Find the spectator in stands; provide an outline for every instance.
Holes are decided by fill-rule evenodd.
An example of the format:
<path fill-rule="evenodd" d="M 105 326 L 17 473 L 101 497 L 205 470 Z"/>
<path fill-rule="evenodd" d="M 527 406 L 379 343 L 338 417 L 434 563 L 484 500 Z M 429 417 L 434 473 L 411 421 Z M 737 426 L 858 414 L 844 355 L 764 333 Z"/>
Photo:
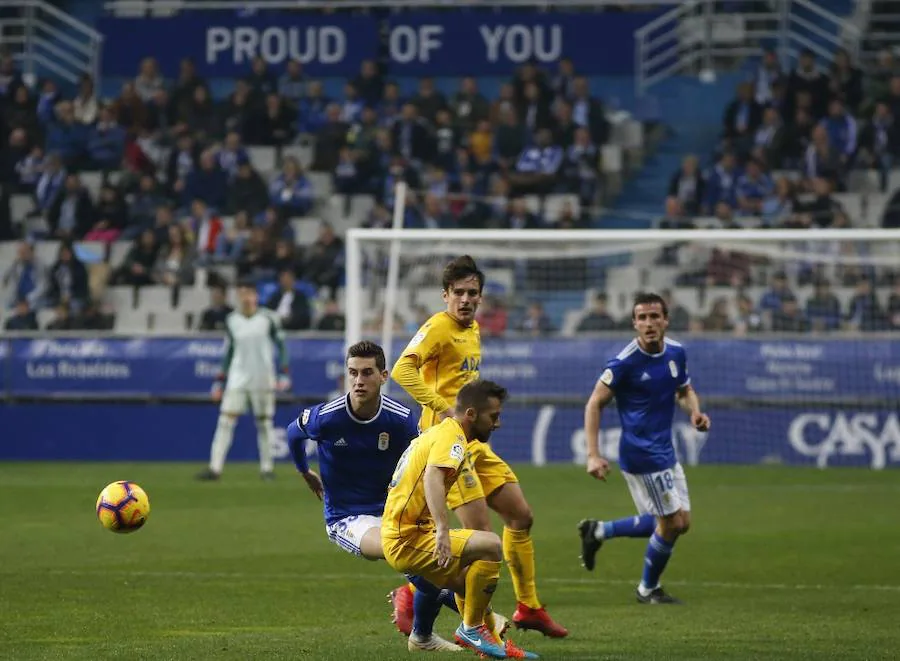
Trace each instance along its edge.
<path fill-rule="evenodd" d="M 773 311 L 771 327 L 773 332 L 800 333 L 804 333 L 810 331 L 810 324 L 801 311 L 797 300 L 793 295 L 783 298 L 779 309 Z"/>
<path fill-rule="evenodd" d="M 19 87 L 24 86 L 24 83 L 21 74 L 16 68 L 14 58 L 9 54 L 5 52 L 0 59 L 0 97 L 12 98 Z"/>
<path fill-rule="evenodd" d="M 546 96 L 542 95 L 541 91 L 536 82 L 528 82 L 524 88 L 524 97 L 517 107 L 519 121 L 529 136 L 533 136 L 539 131 L 546 129 L 552 130 L 554 123 L 554 119 L 549 100 Z"/>
<path fill-rule="evenodd" d="M 812 182 L 811 186 L 814 197 L 795 206 L 796 214 L 805 214 L 809 219 L 803 222 L 803 226 L 807 227 L 811 226 L 823 228 L 828 228 L 835 225 L 835 219 L 838 214 L 845 215 L 843 208 L 838 201 L 831 197 L 832 187 L 831 182 L 823 177 L 817 177 Z"/>
<path fill-rule="evenodd" d="M 159 253 L 159 246 L 157 242 L 155 232 L 151 229 L 145 229 L 133 243 L 123 262 L 113 274 L 112 279 L 112 285 L 127 285 L 137 287 L 149 285 L 154 282 L 153 276 Z"/>
<path fill-rule="evenodd" d="M 889 176 L 893 164 L 900 156 L 900 130 L 887 104 L 883 102 L 878 102 L 875 107 L 873 117 L 860 134 L 859 144 L 858 163 L 879 171 L 881 192 L 886 193 L 888 188 Z"/>
<path fill-rule="evenodd" d="M 40 138 L 40 131 L 39 122 L 36 110 L 36 106 L 31 97 L 27 86 L 16 87 L 15 93 L 11 100 L 6 102 L 3 116 L 5 120 L 7 132 L 18 129 L 24 130 L 33 142 L 38 142 Z"/>
<path fill-rule="evenodd" d="M 195 252 L 196 258 L 201 264 L 209 261 L 215 256 L 219 237 L 224 232 L 224 225 L 220 217 L 200 199 L 195 199 L 191 204 L 190 213 L 181 223 L 186 232 L 186 237 L 189 242 L 192 236 L 195 241 Z"/>
<path fill-rule="evenodd" d="M 723 119 L 723 137 L 728 148 L 734 150 L 742 156 L 750 152 L 756 131 L 762 121 L 762 107 L 756 102 L 752 85 L 748 83 L 742 83 L 738 86 L 736 99 L 727 106 Z"/>
<path fill-rule="evenodd" d="M 553 112 L 554 118 L 553 124 L 554 138 L 554 143 L 559 145 L 566 149 L 572 146 L 575 141 L 575 134 L 578 129 L 582 128 L 574 123 L 571 104 L 568 101 L 560 99 L 555 103 Z"/>
<path fill-rule="evenodd" d="M 225 137 L 224 145 L 218 151 L 216 155 L 216 160 L 219 168 L 228 175 L 229 180 L 233 180 L 236 175 L 241 164 L 249 162 L 249 156 L 247 151 L 243 145 L 240 133 L 231 130 Z"/>
<path fill-rule="evenodd" d="M 82 185 L 78 175 L 70 174 L 65 177 L 64 187 L 56 196 L 47 212 L 47 222 L 52 236 L 61 239 L 80 239 L 92 226 L 94 212 L 93 204 L 87 191 Z"/>
<path fill-rule="evenodd" d="M 127 208 L 119 190 L 108 184 L 101 188 L 94 210 L 94 222 L 91 228 L 84 237 L 86 241 L 102 241 L 108 243 L 117 240 L 127 222 Z"/>
<path fill-rule="evenodd" d="M 760 298 L 759 309 L 766 315 L 771 316 L 773 312 L 781 309 L 783 300 L 795 297 L 789 287 L 786 274 L 782 271 L 778 271 L 773 276 L 771 282 L 771 288 Z"/>
<path fill-rule="evenodd" d="M 316 330 L 324 332 L 343 332 L 346 327 L 346 320 L 344 315 L 341 311 L 337 301 L 333 300 L 329 300 L 325 302 L 322 316 L 316 325 Z"/>
<path fill-rule="evenodd" d="M 463 141 L 453 124 L 451 114 L 447 109 L 438 110 L 433 131 L 434 135 L 434 151 L 433 162 L 438 166 L 446 171 L 453 171 L 458 149 Z"/>
<path fill-rule="evenodd" d="M 852 115 L 848 112 L 840 99 L 833 99 L 829 104 L 829 116 L 821 121 L 828 135 L 829 143 L 834 151 L 838 154 L 844 168 L 850 167 L 857 148 L 857 124 Z"/>
<path fill-rule="evenodd" d="M 726 151 L 721 156 L 718 162 L 706 176 L 706 196 L 704 209 L 705 213 L 711 213 L 719 204 L 723 203 L 733 208 L 737 205 L 736 194 L 736 183 L 739 175 L 736 158 L 733 152 Z"/>
<path fill-rule="evenodd" d="M 243 278 L 252 278 L 258 280 L 273 278 L 275 274 L 274 242 L 263 227 L 256 226 L 251 228 L 249 237 L 244 243 L 243 250 L 238 259 L 237 265 L 238 277 Z"/>
<path fill-rule="evenodd" d="M 303 98 L 307 82 L 302 70 L 302 63 L 298 60 L 291 60 L 287 63 L 285 73 L 279 78 L 278 85 L 278 95 L 285 100 L 290 107 L 292 111 L 296 114 L 300 106 L 300 103 Z"/>
<path fill-rule="evenodd" d="M 384 80 L 375 61 L 371 60 L 365 60 L 361 63 L 360 74 L 353 80 L 353 84 L 360 98 L 367 106 L 374 107 L 381 101 L 384 90 Z"/>
<path fill-rule="evenodd" d="M 419 80 L 418 92 L 409 102 L 416 107 L 418 116 L 429 123 L 434 124 L 439 111 L 444 110 L 448 108 L 447 100 L 443 94 L 435 88 L 434 80 L 430 77 L 424 77 Z"/>
<path fill-rule="evenodd" d="M 37 101 L 37 113 L 40 123 L 45 127 L 53 123 L 56 118 L 56 108 L 62 98 L 54 80 L 48 78 L 43 82 L 40 95 Z"/>
<path fill-rule="evenodd" d="M 140 127 L 145 126 L 147 118 L 147 109 L 146 105 L 137 92 L 134 86 L 130 81 L 123 84 L 121 94 L 114 104 L 114 114 L 117 118 L 120 125 L 131 135 L 135 135 Z"/>
<path fill-rule="evenodd" d="M 735 335 L 743 336 L 752 333 L 757 333 L 765 330 L 763 318 L 755 308 L 752 299 L 745 294 L 739 294 L 736 299 L 737 309 L 736 318 L 734 326 Z"/>
<path fill-rule="evenodd" d="M 55 306 L 62 304 L 68 305 L 73 312 L 78 313 L 83 307 L 89 298 L 88 277 L 87 270 L 83 263 L 76 257 L 72 243 L 64 240 L 59 247 L 57 260 L 50 270 L 46 295 L 46 305 Z"/>
<path fill-rule="evenodd" d="M 397 119 L 392 128 L 392 143 L 397 153 L 404 157 L 414 167 L 418 167 L 421 163 L 429 160 L 433 153 L 432 138 L 426 121 L 418 116 L 417 106 L 412 103 L 407 103 L 402 107 L 401 114 Z"/>
<path fill-rule="evenodd" d="M 322 223 L 317 241 L 307 250 L 305 264 L 305 279 L 320 287 L 327 287 L 330 291 L 330 297 L 333 299 L 344 275 L 344 242 L 335 233 L 332 227 L 327 223 Z"/>
<path fill-rule="evenodd" d="M 290 270 L 295 276 L 295 278 L 299 278 L 303 271 L 303 266 L 300 251 L 292 239 L 286 238 L 280 238 L 275 241 L 274 256 L 274 268 L 277 274 L 285 270 Z"/>
<path fill-rule="evenodd" d="M 252 59 L 251 71 L 244 81 L 238 81 L 245 83 L 250 96 L 250 101 L 252 105 L 261 106 L 266 96 L 270 94 L 278 94 L 278 81 L 276 75 L 271 70 L 265 59 L 262 56 L 258 55 Z"/>
<path fill-rule="evenodd" d="M 227 302 L 227 293 L 224 284 L 214 284 L 209 287 L 210 295 L 210 306 L 203 311 L 199 327 L 200 331 L 223 331 L 225 328 L 226 317 L 234 310 Z"/>
<path fill-rule="evenodd" d="M 841 315 L 840 302 L 831 290 L 829 280 L 819 279 L 814 283 L 814 294 L 806 301 L 806 315 L 810 322 L 812 330 L 821 332 L 838 330 L 841 322 Z"/>
<path fill-rule="evenodd" d="M 848 51 L 840 47 L 835 53 L 830 73 L 829 90 L 833 96 L 842 101 L 851 114 L 855 114 L 859 111 L 863 100 L 863 75 L 860 69 L 853 65 Z"/>
<path fill-rule="evenodd" d="M 730 332 L 734 329 L 729 316 L 728 307 L 728 299 L 720 297 L 713 301 L 711 309 L 709 313 L 703 321 L 703 330 L 707 332 Z"/>
<path fill-rule="evenodd" d="M 706 278 L 705 285 L 713 287 L 730 287 L 739 289 L 749 284 L 750 280 L 750 260 L 749 256 L 738 251 L 722 249 L 717 247 L 713 249 L 711 256 L 706 268 Z"/>
<path fill-rule="evenodd" d="M 118 125 L 111 109 L 107 105 L 100 108 L 98 123 L 90 129 L 87 141 L 87 154 L 92 168 L 107 171 L 119 168 L 123 158 L 126 140 L 126 131 Z"/>
<path fill-rule="evenodd" d="M 671 177 L 669 187 L 668 196 L 679 201 L 687 214 L 692 215 L 699 215 L 704 197 L 704 183 L 700 173 L 698 159 L 693 155 L 688 155 L 683 158 L 681 168 Z"/>
<path fill-rule="evenodd" d="M 44 267 L 36 258 L 33 247 L 30 243 L 24 241 L 18 244 L 15 259 L 5 270 L 2 280 L 2 287 L 10 291 L 11 299 L 5 304 L 11 307 L 19 300 L 25 300 L 31 308 L 36 308 L 43 296 L 46 285 L 46 275 Z"/>
<path fill-rule="evenodd" d="M 294 114 L 283 99 L 276 94 L 268 94 L 265 101 L 265 107 L 260 119 L 260 124 L 257 134 L 258 144 L 270 146 L 279 146 L 291 143 L 295 135 L 294 126 Z"/>
<path fill-rule="evenodd" d="M 787 130 L 785 150 L 785 158 L 781 164 L 781 168 L 799 169 L 803 168 L 808 148 L 811 144 L 812 134 L 815 124 L 808 110 L 798 109 L 795 114 L 793 121 L 788 125 Z"/>
<path fill-rule="evenodd" d="M 216 111 L 208 89 L 205 85 L 197 85 L 194 89 L 191 102 L 185 105 L 185 110 L 183 115 L 179 117 L 179 121 L 185 124 L 188 131 L 200 142 L 210 139 L 218 133 L 218 121 Z"/>
<path fill-rule="evenodd" d="M 444 198 L 432 193 L 427 193 L 424 199 L 424 207 L 421 220 L 421 226 L 426 229 L 452 229 L 454 226 L 453 219 L 447 212 L 444 206 Z"/>
<path fill-rule="evenodd" d="M 365 185 L 361 174 L 357 165 L 357 155 L 359 152 L 348 147 L 344 147 L 340 150 L 338 163 L 333 174 L 333 184 L 335 192 L 345 195 L 353 195 L 365 192 Z"/>
<path fill-rule="evenodd" d="M 308 330 L 311 326 L 311 319 L 310 304 L 306 295 L 297 288 L 295 275 L 293 269 L 285 269 L 279 272 L 279 288 L 266 303 L 267 307 L 275 311 L 280 318 L 282 327 L 287 331 Z"/>
<path fill-rule="evenodd" d="M 160 251 L 153 272 L 153 279 L 156 283 L 172 287 L 192 285 L 195 277 L 196 256 L 193 247 L 188 243 L 184 231 L 180 225 L 171 224 L 168 231 L 168 243 Z"/>
<path fill-rule="evenodd" d="M 137 192 L 132 197 L 127 209 L 126 222 L 121 238 L 125 240 L 132 240 L 141 234 L 144 230 L 152 228 L 157 208 L 166 202 L 158 189 L 158 185 L 153 176 L 145 175 L 140 178 Z"/>
<path fill-rule="evenodd" d="M 252 89 L 245 80 L 236 80 L 235 89 L 220 107 L 220 120 L 217 131 L 218 135 L 222 133 L 236 132 L 240 135 L 243 141 L 252 142 L 255 135 L 259 107 L 252 97 Z"/>
<path fill-rule="evenodd" d="M 340 149 L 345 146 L 349 125 L 342 121 L 340 117 L 340 107 L 332 102 L 326 109 L 326 120 L 316 133 L 315 149 L 312 169 L 315 171 L 332 172 L 335 168 L 339 159 Z"/>
<path fill-rule="evenodd" d="M 764 199 L 760 209 L 760 214 L 765 226 L 770 227 L 776 227 L 785 223 L 791 216 L 797 204 L 794 186 L 789 178 L 781 176 L 774 183 L 774 191 Z"/>
<path fill-rule="evenodd" d="M 176 147 L 169 155 L 166 170 L 166 183 L 170 195 L 180 195 L 184 192 L 188 176 L 199 167 L 200 151 L 193 138 L 188 132 L 179 136 Z"/>
<path fill-rule="evenodd" d="M 224 226 L 218 237 L 214 257 L 215 261 L 237 262 L 244 251 L 244 247 L 251 234 L 251 223 L 247 211 L 240 210 L 235 213 L 233 224 Z"/>
<path fill-rule="evenodd" d="M 298 133 L 316 135 L 327 124 L 327 109 L 332 101 L 324 95 L 322 83 L 318 81 L 310 81 L 306 95 L 300 102 L 298 109 Z"/>
<path fill-rule="evenodd" d="M 805 156 L 802 169 L 804 177 L 804 187 L 809 190 L 815 178 L 824 178 L 830 180 L 840 191 L 842 187 L 844 172 L 841 155 L 831 146 L 827 130 L 822 124 L 813 129 L 812 141 L 808 147 Z"/>
<path fill-rule="evenodd" d="M 82 161 L 87 141 L 87 131 L 83 124 L 76 124 L 71 102 L 63 101 L 56 106 L 56 120 L 50 125 L 46 143 L 47 151 L 57 153 L 67 167 L 79 167 Z"/>
<path fill-rule="evenodd" d="M 552 144 L 552 132 L 547 129 L 542 129 L 536 134 L 534 146 L 526 148 L 520 155 L 515 167 L 515 172 L 510 175 L 510 180 L 515 194 L 521 195 L 530 194 L 545 195 L 553 192 L 557 184 L 563 158 L 563 151 L 559 146 Z"/>
<path fill-rule="evenodd" d="M 181 196 L 182 203 L 186 205 L 194 200 L 200 200 L 210 207 L 221 210 L 225 205 L 228 186 L 228 174 L 217 165 L 215 154 L 212 150 L 206 150 L 201 155 L 199 161 L 200 169 L 192 170 L 187 176 Z"/>
<path fill-rule="evenodd" d="M 563 167 L 564 177 L 564 189 L 568 192 L 578 195 L 580 204 L 586 208 L 590 208 L 593 204 L 599 189 L 599 156 L 597 148 L 591 141 L 589 130 L 581 127 L 575 131 L 574 142 L 566 151 Z"/>
<path fill-rule="evenodd" d="M 31 309 L 26 299 L 20 299 L 16 301 L 13 315 L 7 318 L 4 325 L 6 331 L 16 332 L 35 331 L 39 330 L 38 324 L 34 313 Z"/>
<path fill-rule="evenodd" d="M 344 85 L 344 96 L 340 104 L 341 109 L 340 116 L 341 120 L 351 126 L 359 120 L 364 106 L 364 101 L 360 98 L 356 88 L 351 82 Z"/>
<path fill-rule="evenodd" d="M 775 49 L 768 48 L 764 51 L 761 63 L 754 73 L 753 79 L 754 99 L 759 106 L 767 106 L 773 101 L 773 87 L 780 82 L 784 82 L 785 77 Z"/>
<path fill-rule="evenodd" d="M 864 79 L 865 95 L 865 101 L 860 109 L 867 114 L 872 110 L 872 103 L 883 99 L 888 95 L 892 78 L 897 75 L 898 68 L 891 50 L 886 48 L 878 52 L 874 66 L 868 68 Z"/>
<path fill-rule="evenodd" d="M 38 144 L 29 149 L 26 134 L 22 129 L 16 129 L 11 132 L 7 148 L 3 156 L 1 179 L 10 183 L 13 193 L 20 193 L 33 194 L 44 170 L 45 158 L 43 148 Z"/>
<path fill-rule="evenodd" d="M 185 122 L 190 114 L 196 88 L 201 87 L 206 87 L 205 81 L 197 75 L 194 63 L 191 58 L 183 58 L 180 63 L 178 77 L 171 91 L 171 100 L 174 116 L 178 122 Z"/>
<path fill-rule="evenodd" d="M 151 102 L 158 90 L 164 89 L 165 85 L 165 81 L 159 71 L 158 65 L 155 59 L 151 57 L 146 57 L 141 61 L 139 72 L 134 81 L 134 89 L 138 97 L 145 103 Z"/>
<path fill-rule="evenodd" d="M 46 325 L 45 330 L 53 332 L 73 330 L 78 329 L 77 321 L 70 312 L 68 305 L 64 304 L 59 304 L 54 310 L 54 318 Z"/>
<path fill-rule="evenodd" d="M 550 334 L 554 330 L 552 324 L 541 303 L 537 302 L 533 302 L 527 307 L 525 316 L 519 326 L 519 331 L 532 336 L 541 336 Z"/>
<path fill-rule="evenodd" d="M 527 229 L 540 229 L 542 224 L 538 217 L 528 209 L 524 199 L 520 197 L 514 197 L 509 204 L 509 209 L 499 229 L 512 229 L 516 230 Z"/>
<path fill-rule="evenodd" d="M 152 137 L 153 142 L 161 146 L 171 147 L 186 127 L 178 122 L 167 90 L 159 89 L 147 104 L 147 116 L 144 127 Z"/>
<path fill-rule="evenodd" d="M 606 117 L 604 107 L 600 100 L 592 97 L 589 90 L 588 80 L 583 76 L 579 76 L 573 80 L 573 89 L 571 101 L 573 109 L 573 118 L 576 124 L 589 130 L 592 142 L 599 147 L 608 143 L 610 125 Z"/>
<path fill-rule="evenodd" d="M 549 225 L 555 229 L 578 229 L 581 225 L 581 219 L 576 215 L 575 210 L 570 200 L 566 199 L 558 209 L 558 212 L 554 218 L 547 219 Z"/>
<path fill-rule="evenodd" d="M 774 185 L 769 175 L 763 172 L 761 164 L 753 158 L 747 162 L 745 173 L 738 178 L 736 185 L 736 195 L 739 209 L 742 215 L 751 216 L 757 216 L 761 213 L 764 200 L 774 192 Z"/>
<path fill-rule="evenodd" d="M 266 185 L 259 173 L 254 170 L 250 162 L 246 160 L 240 164 L 237 170 L 237 176 L 228 188 L 227 199 L 225 210 L 232 215 L 242 211 L 254 216 L 263 211 L 269 203 L 269 193 Z"/>
<path fill-rule="evenodd" d="M 496 296 L 488 294 L 483 297 L 482 304 L 478 307 L 477 318 L 481 334 L 487 337 L 500 337 L 504 335 L 508 326 L 508 313 L 502 300 Z"/>
<path fill-rule="evenodd" d="M 900 330 L 900 276 L 894 273 L 893 280 L 893 289 L 890 295 L 887 312 L 888 317 L 887 321 L 887 325 L 890 330 Z"/>
<path fill-rule="evenodd" d="M 552 93 L 555 98 L 568 100 L 572 98 L 574 85 L 575 75 L 574 65 L 571 59 L 563 57 L 557 62 L 557 74 L 553 78 L 551 85 Z"/>
<path fill-rule="evenodd" d="M 816 119 L 824 117 L 828 95 L 828 78 L 817 67 L 814 53 L 808 49 L 804 49 L 800 54 L 796 68 L 790 75 L 788 85 L 789 96 L 793 108 L 798 107 L 798 95 L 805 93 L 809 95 L 811 115 Z"/>
<path fill-rule="evenodd" d="M 468 133 L 489 117 L 489 106 L 485 97 L 479 92 L 475 78 L 468 76 L 462 79 L 460 86 L 460 91 L 453 96 L 450 106 L 454 116 L 457 128 L 462 135 Z"/>
<path fill-rule="evenodd" d="M 115 320 L 113 311 L 106 308 L 102 308 L 98 303 L 92 301 L 88 301 L 87 305 L 75 321 L 76 327 L 81 330 L 108 331 L 113 329 Z"/>
<path fill-rule="evenodd" d="M 604 293 L 598 293 L 594 298 L 592 307 L 584 317 L 580 321 L 575 332 L 582 333 L 612 331 L 617 329 L 618 325 L 616 321 L 609 315 L 607 307 L 607 295 Z"/>
<path fill-rule="evenodd" d="M 757 129 L 754 139 L 753 156 L 773 169 L 779 169 L 783 167 L 787 152 L 787 143 L 789 135 L 788 129 L 784 126 L 778 111 L 771 107 L 764 110 L 763 117 L 763 124 Z"/>
<path fill-rule="evenodd" d="M 849 329 L 857 331 L 879 331 L 887 329 L 887 320 L 873 288 L 873 283 L 869 278 L 863 277 L 857 280 L 855 293 L 850 302 L 848 314 L 846 319 Z"/>
<path fill-rule="evenodd" d="M 660 291 L 660 296 L 665 300 L 669 313 L 669 330 L 676 332 L 682 332 L 687 330 L 689 324 L 690 316 L 686 308 L 673 299 L 672 291 L 668 289 Z M 624 321 L 630 329 L 632 320 L 628 319 Z"/>
<path fill-rule="evenodd" d="M 83 74 L 79 80 L 79 88 L 76 96 L 73 101 L 73 111 L 76 121 L 85 125 L 92 125 L 97 120 L 99 112 L 99 105 L 96 96 L 93 78 L 88 74 Z"/>
<path fill-rule="evenodd" d="M 312 208 L 314 200 L 314 192 L 311 183 L 304 173 L 302 167 L 295 157 L 287 157 L 284 161 L 282 168 L 282 173 L 273 180 L 269 187 L 269 204 L 274 206 L 287 216 L 294 217 L 307 215 Z"/>

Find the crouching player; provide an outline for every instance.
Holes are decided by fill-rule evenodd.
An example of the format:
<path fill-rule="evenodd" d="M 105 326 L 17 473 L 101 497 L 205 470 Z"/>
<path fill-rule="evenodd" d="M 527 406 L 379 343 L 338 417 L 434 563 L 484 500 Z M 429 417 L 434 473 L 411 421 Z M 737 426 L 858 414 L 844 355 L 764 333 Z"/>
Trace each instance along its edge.
<path fill-rule="evenodd" d="M 498 582 L 503 554 L 501 539 L 494 532 L 468 529 L 450 529 L 448 523 L 447 500 L 449 489 L 462 474 L 475 472 L 466 450 L 470 442 L 487 442 L 493 430 L 499 426 L 501 409 L 508 393 L 500 386 L 487 380 L 475 380 L 459 389 L 453 414 L 421 435 L 402 455 L 392 478 L 381 524 L 381 535 L 384 557 L 393 568 L 405 574 L 418 587 L 418 578 L 440 588 L 448 588 L 464 596 L 462 608 L 463 621 L 456 631 L 455 638 L 459 644 L 491 658 L 538 658 L 535 654 L 523 651 L 508 643 L 505 647 L 485 623 L 485 617 Z"/>
<path fill-rule="evenodd" d="M 346 396 L 306 409 L 288 428 L 289 446 L 296 465 L 310 489 L 323 501 L 328 538 L 344 550 L 370 560 L 384 559 L 380 535 L 381 523 L 389 482 L 400 457 L 418 435 L 418 424 L 410 409 L 380 393 L 387 378 L 384 351 L 379 345 L 364 341 L 349 347 L 346 368 L 350 391 Z M 416 600 L 413 632 L 408 641 L 409 651 L 460 651 L 459 647 L 433 634 L 433 626 L 442 602 L 456 609 L 453 593 L 426 589 Z M 317 443 L 321 477 L 308 466 L 304 448 L 306 438 Z"/>

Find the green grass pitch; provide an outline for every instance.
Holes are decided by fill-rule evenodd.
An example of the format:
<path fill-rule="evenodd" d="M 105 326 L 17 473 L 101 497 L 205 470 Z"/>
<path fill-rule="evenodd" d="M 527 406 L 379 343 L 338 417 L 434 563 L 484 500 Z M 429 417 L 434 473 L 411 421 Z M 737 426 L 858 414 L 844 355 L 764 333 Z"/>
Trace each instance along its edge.
<path fill-rule="evenodd" d="M 0 464 L 0 660 L 136 660 L 377 660 L 409 658 L 404 640 L 390 625 L 385 594 L 401 581 L 386 565 L 353 558 L 326 540 L 319 506 L 292 468 L 282 466 L 276 483 L 261 483 L 252 465 L 228 465 L 222 483 L 196 483 L 191 477 L 196 467 L 184 464 Z M 682 607 L 654 607 L 635 604 L 632 590 L 642 568 L 643 540 L 616 540 L 602 549 L 593 574 L 580 568 L 575 525 L 581 517 L 625 516 L 633 509 L 620 475 L 603 485 L 588 478 L 578 466 L 517 467 L 534 512 L 539 590 L 551 613 L 571 630 L 569 639 L 555 642 L 533 633 L 513 633 L 515 642 L 550 659 L 896 659 L 900 653 L 900 481 L 896 472 L 799 469 L 780 467 L 702 467 L 688 470 L 695 526 L 677 547 L 664 580 L 668 588 L 687 603 Z M 153 509 L 146 527 L 133 535 L 115 535 L 102 529 L 94 516 L 94 502 L 103 485 L 120 478 L 136 481 L 148 491 Z M 506 570 L 494 603 L 500 613 L 511 614 L 514 602 Z M 456 625 L 455 614 L 443 611 L 436 629 L 447 637 Z"/>

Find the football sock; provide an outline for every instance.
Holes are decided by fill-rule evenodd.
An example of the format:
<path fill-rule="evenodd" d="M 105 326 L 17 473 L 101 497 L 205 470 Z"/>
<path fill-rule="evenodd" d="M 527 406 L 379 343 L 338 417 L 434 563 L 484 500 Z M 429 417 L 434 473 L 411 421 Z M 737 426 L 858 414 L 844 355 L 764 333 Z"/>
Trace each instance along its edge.
<path fill-rule="evenodd" d="M 466 575 L 466 589 L 465 606 L 463 612 L 463 623 L 469 629 L 480 626 L 484 623 L 485 614 L 495 591 L 499 580 L 501 562 L 481 560 L 475 562 L 470 566 Z"/>
<path fill-rule="evenodd" d="M 513 530 L 504 526 L 502 541 L 504 558 L 509 568 L 517 601 L 533 609 L 542 608 L 537 596 L 535 576 L 534 545 L 529 530 Z"/>
<path fill-rule="evenodd" d="M 413 608 L 414 616 L 412 629 L 413 633 L 422 638 L 428 638 L 432 635 L 434 623 L 437 617 L 441 607 L 441 603 L 438 598 L 438 594 L 430 594 L 418 590 L 414 593 L 413 604 Z"/>
<path fill-rule="evenodd" d="M 223 470 L 227 455 L 232 443 L 236 419 L 220 413 L 217 424 L 211 448 L 211 455 L 209 467 L 213 473 L 220 474 Z"/>
<path fill-rule="evenodd" d="M 456 611 L 462 615 L 465 611 L 465 597 L 457 593 L 454 593 L 454 599 L 456 606 Z"/>
<path fill-rule="evenodd" d="M 617 537 L 633 537 L 646 538 L 652 535 L 656 526 L 656 520 L 654 516 L 650 514 L 643 514 L 643 515 L 625 518 L 613 521 L 604 521 L 595 528 L 595 537 L 599 540 L 611 539 Z"/>
<path fill-rule="evenodd" d="M 262 473 L 271 473 L 274 469 L 274 461 L 271 442 L 273 434 L 272 418 L 257 418 L 257 437 L 260 465 L 260 469 Z"/>
<path fill-rule="evenodd" d="M 673 550 L 674 542 L 670 543 L 663 539 L 658 533 L 654 533 L 649 540 L 645 556 L 645 560 L 642 579 L 639 589 L 644 596 L 659 586 L 659 580 L 668 562 Z"/>
<path fill-rule="evenodd" d="M 460 611 L 456 602 L 455 594 L 452 590 L 444 589 L 440 591 L 439 600 L 442 605 L 449 608 L 455 612 L 459 613 Z"/>

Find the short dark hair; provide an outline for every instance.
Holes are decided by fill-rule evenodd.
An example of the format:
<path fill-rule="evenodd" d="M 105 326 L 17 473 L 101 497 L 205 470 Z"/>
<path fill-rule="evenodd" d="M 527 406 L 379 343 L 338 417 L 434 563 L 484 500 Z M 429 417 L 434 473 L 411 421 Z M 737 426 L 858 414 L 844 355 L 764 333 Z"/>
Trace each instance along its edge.
<path fill-rule="evenodd" d="M 632 308 L 632 319 L 635 319 L 635 310 L 638 305 L 645 305 L 660 304 L 664 318 L 668 318 L 668 307 L 664 298 L 658 294 L 651 292 L 641 292 L 635 295 Z"/>
<path fill-rule="evenodd" d="M 497 398 L 502 405 L 506 400 L 508 396 L 508 391 L 503 387 L 492 381 L 479 379 L 468 383 L 463 386 L 457 394 L 456 405 L 456 411 L 464 411 L 469 408 L 473 408 L 477 410 L 481 410 L 485 408 L 490 398 Z"/>
<path fill-rule="evenodd" d="M 485 279 L 484 273 L 478 269 L 477 265 L 474 259 L 470 255 L 465 255 L 456 258 L 447 264 L 443 270 L 442 279 L 442 290 L 448 291 L 454 282 L 475 276 L 479 284 L 479 293 L 483 290 Z"/>
<path fill-rule="evenodd" d="M 245 277 L 240 279 L 237 284 L 237 289 L 245 288 L 257 290 L 257 283 L 253 278 L 249 278 Z"/>
<path fill-rule="evenodd" d="M 386 358 L 382 347 L 375 342 L 364 340 L 350 346 L 347 352 L 347 360 L 354 357 L 363 358 L 374 358 L 377 367 L 380 372 L 386 370 Z"/>

